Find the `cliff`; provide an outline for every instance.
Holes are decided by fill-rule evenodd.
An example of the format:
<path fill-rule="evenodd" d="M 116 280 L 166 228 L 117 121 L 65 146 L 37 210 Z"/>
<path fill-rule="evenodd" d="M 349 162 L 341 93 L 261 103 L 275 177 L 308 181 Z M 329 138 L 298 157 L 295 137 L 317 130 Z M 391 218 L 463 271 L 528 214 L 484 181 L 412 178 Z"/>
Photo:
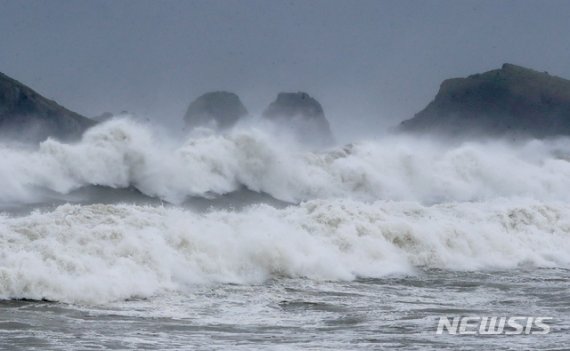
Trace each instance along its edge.
<path fill-rule="evenodd" d="M 41 95 L 25 85 L 5 75 L 0 72 L 0 137 L 27 142 L 38 142 L 50 137 L 66 140 L 71 140 L 79 138 L 85 130 L 96 123 L 89 119 L 67 109 Z"/>

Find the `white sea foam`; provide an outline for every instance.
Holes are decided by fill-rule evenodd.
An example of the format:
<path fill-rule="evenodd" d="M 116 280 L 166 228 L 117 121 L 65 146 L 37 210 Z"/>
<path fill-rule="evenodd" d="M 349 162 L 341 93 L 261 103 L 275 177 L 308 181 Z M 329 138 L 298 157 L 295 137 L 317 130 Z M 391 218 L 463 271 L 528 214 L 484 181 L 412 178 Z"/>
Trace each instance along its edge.
<path fill-rule="evenodd" d="M 177 208 L 130 205 L 63 205 L 51 211 L 34 213 L 19 217 L 1 216 L 0 222 L 0 298 L 47 299 L 79 303 L 102 303 L 137 296 L 145 297 L 171 290 L 184 292 L 196 285 L 229 282 L 244 284 L 257 283 L 276 277 L 301 277 L 320 280 L 349 280 L 359 277 L 382 277 L 388 274 L 413 273 L 416 267 L 468 270 L 513 268 L 525 266 L 569 267 L 570 260 L 570 205 L 557 202 L 544 203 L 533 200 L 499 200 L 426 206 L 417 203 L 381 201 L 368 204 L 353 200 L 316 200 L 279 210 L 265 205 L 256 205 L 240 212 L 216 211 L 200 214 Z"/>
<path fill-rule="evenodd" d="M 166 290 L 184 291 L 198 284 L 233 282 L 247 284 L 282 276 L 326 280 L 348 280 L 360 277 L 380 277 L 394 273 L 413 273 L 417 267 L 473 270 L 517 267 L 523 265 L 566 267 L 570 264 L 570 204 L 570 163 L 567 159 L 570 142 L 566 139 L 514 143 L 500 142 L 475 142 L 451 145 L 431 140 L 395 136 L 318 151 L 311 150 L 259 127 L 246 126 L 221 135 L 202 130 L 181 139 L 166 139 L 155 134 L 150 126 L 123 119 L 102 124 L 88 131 L 80 142 L 66 145 L 49 139 L 34 150 L 5 145 L 0 147 L 0 204 L 43 202 L 49 194 L 66 194 L 81 187 L 99 185 L 115 188 L 135 187 L 144 194 L 178 204 L 190 196 L 208 197 L 234 192 L 244 188 L 297 204 L 280 210 L 263 204 L 232 212 L 216 210 L 201 214 L 174 207 L 150 207 L 122 204 L 64 205 L 47 212 L 36 212 L 18 217 L 0 216 L 0 298 L 43 298 L 72 302 L 100 303 L 137 296 L 150 296 Z"/>
<path fill-rule="evenodd" d="M 45 192 L 64 194 L 84 186 L 99 185 L 116 188 L 133 187 L 148 195 L 178 204 L 189 196 L 209 197 L 233 192 L 243 187 L 268 194 L 280 200 L 295 202 L 317 199 L 348 198 L 372 201 L 380 199 L 411 200 L 427 203 L 450 201 L 469 201 L 502 197 L 523 196 L 541 200 L 565 200 L 570 198 L 570 141 L 563 139 L 555 141 L 531 141 L 514 145 L 503 142 L 470 142 L 451 146 L 428 140 L 415 140 L 400 136 L 387 137 L 381 140 L 361 142 L 318 152 L 308 150 L 288 139 L 280 139 L 273 134 L 254 127 L 238 128 L 226 134 L 198 133 L 178 141 L 158 137 L 149 126 L 126 120 L 115 120 L 90 129 L 79 143 L 69 145 L 48 139 L 36 151 L 4 146 L 0 147 L 0 203 L 28 203 L 40 201 Z"/>

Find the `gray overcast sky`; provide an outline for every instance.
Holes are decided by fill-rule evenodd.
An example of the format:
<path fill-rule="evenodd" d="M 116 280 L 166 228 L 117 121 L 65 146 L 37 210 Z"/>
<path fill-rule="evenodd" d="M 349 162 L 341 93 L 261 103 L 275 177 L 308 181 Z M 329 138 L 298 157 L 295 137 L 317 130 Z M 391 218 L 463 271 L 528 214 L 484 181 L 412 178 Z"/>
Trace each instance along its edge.
<path fill-rule="evenodd" d="M 269 1 L 237 0 L 229 1 L 10 1 L 0 0 L 0 70 L 69 108 L 89 116 L 108 111 L 128 110 L 170 123 L 180 119 L 190 101 L 205 91 L 222 89 L 236 91 L 253 114 L 261 111 L 280 91 L 305 90 L 321 101 L 336 132 L 374 131 L 411 116 L 422 108 L 433 98 L 442 79 L 498 68 L 503 62 L 511 62 L 570 78 L 570 1 Z"/>

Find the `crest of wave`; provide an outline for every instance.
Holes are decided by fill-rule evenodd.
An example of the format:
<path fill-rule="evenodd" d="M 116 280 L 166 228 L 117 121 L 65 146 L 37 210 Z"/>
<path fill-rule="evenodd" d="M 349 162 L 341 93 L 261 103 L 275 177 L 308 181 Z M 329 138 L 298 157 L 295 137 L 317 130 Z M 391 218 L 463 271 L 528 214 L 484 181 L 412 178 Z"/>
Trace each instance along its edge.
<path fill-rule="evenodd" d="M 570 206 L 562 203 L 547 204 L 529 200 L 523 201 L 497 200 L 481 203 L 463 203 L 426 206 L 408 202 L 376 202 L 368 204 L 352 200 L 316 200 L 279 210 L 266 205 L 257 205 L 240 212 L 215 211 L 203 215 L 180 209 L 129 205 L 63 205 L 50 212 L 37 212 L 21 217 L 0 216 L 0 298 L 48 299 L 76 303 L 101 303 L 133 297 L 147 297 L 170 291 L 188 292 L 197 284 L 233 283 L 258 284 L 270 279 L 284 277 L 323 280 L 350 280 L 359 277 L 382 277 L 388 274 L 413 274 L 417 267 L 457 270 L 501 269 L 525 266 L 566 267 L 570 264 Z"/>
<path fill-rule="evenodd" d="M 253 127 L 237 128 L 225 134 L 197 133 L 178 140 L 157 136 L 150 127 L 125 119 L 111 121 L 91 128 L 77 144 L 65 144 L 49 139 L 34 151 L 5 146 L 0 147 L 0 179 L 4 185 L 0 191 L 0 202 L 34 202 L 43 191 L 65 194 L 84 186 L 96 185 L 118 188 L 134 187 L 145 194 L 178 204 L 190 196 L 210 197 L 233 192 L 241 188 L 266 193 L 278 199 L 291 202 L 329 198 L 350 198 L 370 201 L 378 199 L 413 200 L 428 203 L 448 201 L 467 201 L 501 197 L 523 196 L 539 199 L 566 199 L 570 197 L 570 144 L 567 139 L 540 141 L 536 140 L 515 144 L 500 142 L 475 142 L 450 145 L 430 140 L 394 136 L 372 141 L 363 141 L 326 150 L 314 151 L 265 129 Z"/>

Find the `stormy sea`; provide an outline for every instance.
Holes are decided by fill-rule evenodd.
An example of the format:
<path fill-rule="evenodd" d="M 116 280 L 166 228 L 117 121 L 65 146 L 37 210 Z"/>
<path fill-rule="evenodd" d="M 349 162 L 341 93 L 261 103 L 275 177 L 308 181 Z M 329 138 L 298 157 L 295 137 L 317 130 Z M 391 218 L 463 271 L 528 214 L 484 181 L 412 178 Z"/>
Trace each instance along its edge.
<path fill-rule="evenodd" d="M 241 126 L 222 134 L 203 129 L 174 136 L 126 117 L 102 123 L 88 130 L 77 143 L 64 143 L 49 139 L 35 147 L 6 143 L 0 145 L 0 350 L 360 350 L 383 349 L 424 350 L 505 350 L 534 349 L 567 350 L 570 337 L 570 139 L 518 140 L 488 140 L 457 142 L 392 135 L 321 148 L 310 147 L 260 126 Z M 470 335 L 436 334 L 439 318 L 445 316 L 548 317 L 549 334 L 497 335 Z"/>

